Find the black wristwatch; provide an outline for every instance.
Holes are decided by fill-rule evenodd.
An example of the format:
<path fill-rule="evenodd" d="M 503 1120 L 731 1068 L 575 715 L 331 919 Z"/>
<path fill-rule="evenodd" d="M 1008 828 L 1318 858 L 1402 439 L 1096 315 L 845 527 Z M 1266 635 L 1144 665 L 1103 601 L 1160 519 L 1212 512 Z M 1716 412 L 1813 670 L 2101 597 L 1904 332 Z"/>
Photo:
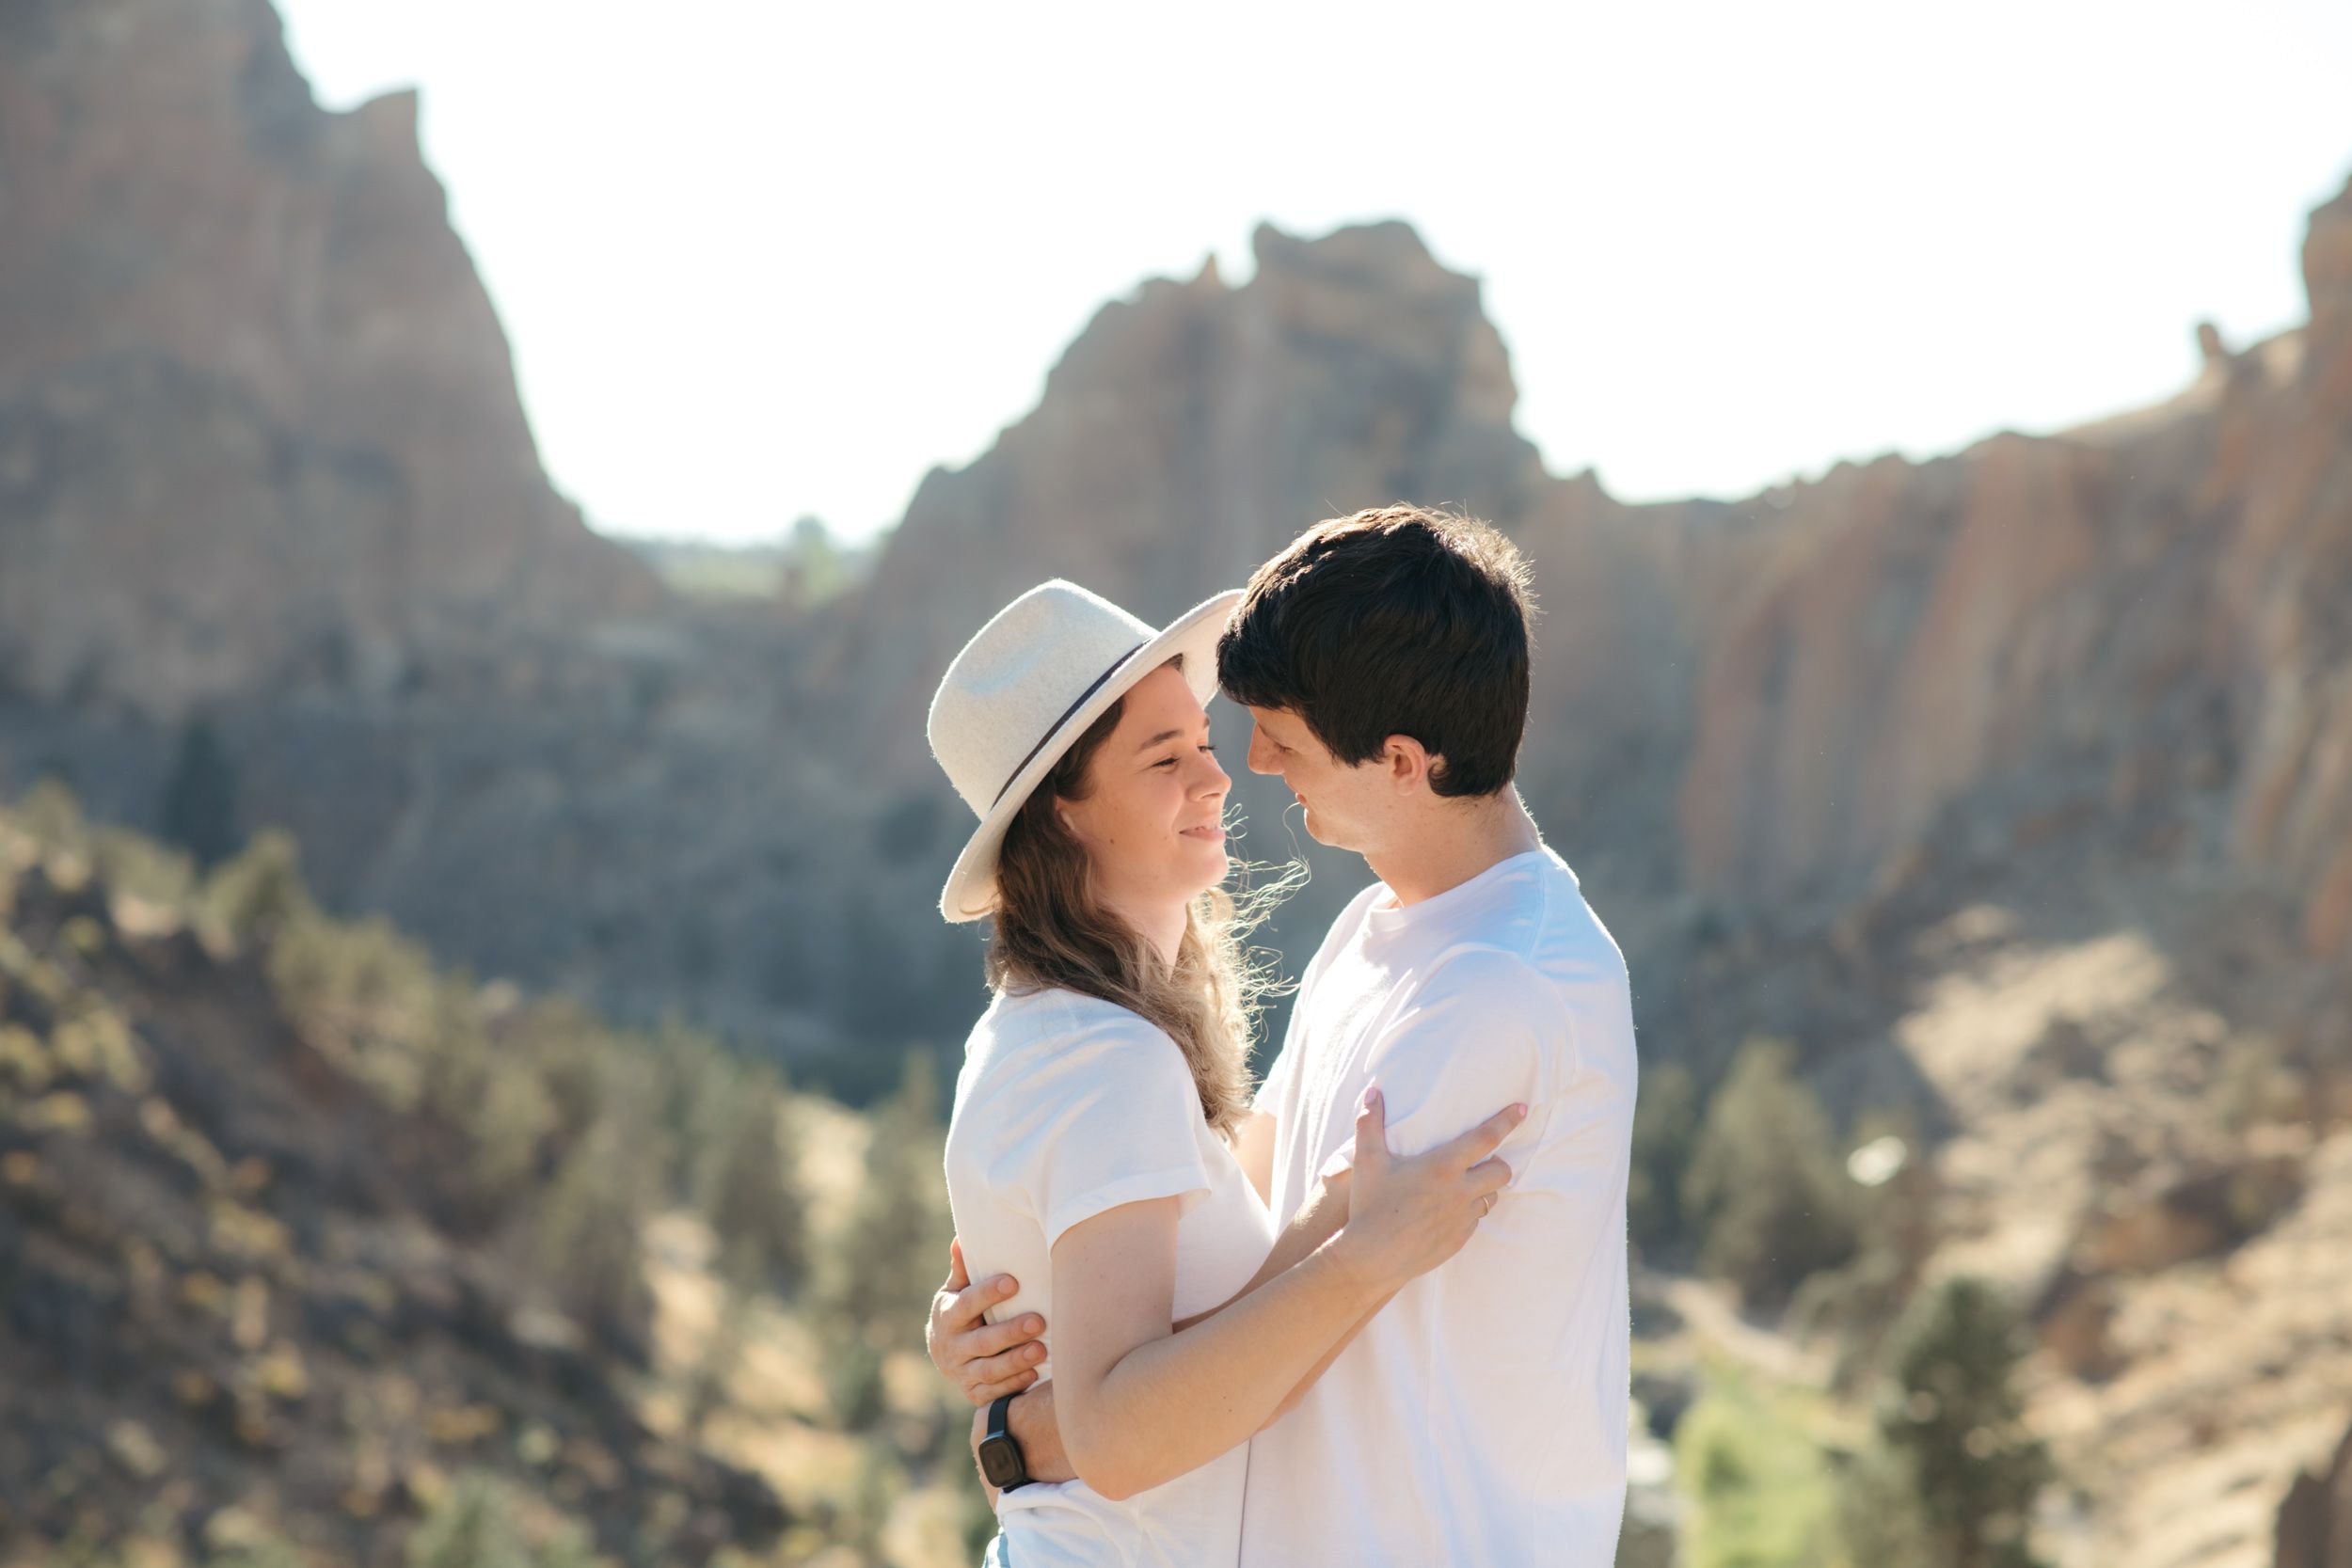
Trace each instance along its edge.
<path fill-rule="evenodd" d="M 1017 1393 L 998 1397 L 990 1406 L 985 1434 L 978 1445 L 977 1453 L 982 1474 L 990 1484 L 1002 1492 L 1015 1489 L 1029 1482 L 1023 1453 L 1009 1429 L 1009 1408 Z"/>

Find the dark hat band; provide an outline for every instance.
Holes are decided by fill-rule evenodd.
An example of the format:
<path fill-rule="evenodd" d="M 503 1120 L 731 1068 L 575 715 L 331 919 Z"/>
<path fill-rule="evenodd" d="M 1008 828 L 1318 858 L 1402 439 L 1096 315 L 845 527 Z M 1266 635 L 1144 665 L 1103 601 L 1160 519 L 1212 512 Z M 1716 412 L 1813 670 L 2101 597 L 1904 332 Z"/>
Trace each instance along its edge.
<path fill-rule="evenodd" d="M 1138 642 L 1106 668 L 1065 710 L 1017 765 L 991 802 L 992 811 L 1033 760 L 1084 705 L 1130 659 L 1147 644 Z"/>

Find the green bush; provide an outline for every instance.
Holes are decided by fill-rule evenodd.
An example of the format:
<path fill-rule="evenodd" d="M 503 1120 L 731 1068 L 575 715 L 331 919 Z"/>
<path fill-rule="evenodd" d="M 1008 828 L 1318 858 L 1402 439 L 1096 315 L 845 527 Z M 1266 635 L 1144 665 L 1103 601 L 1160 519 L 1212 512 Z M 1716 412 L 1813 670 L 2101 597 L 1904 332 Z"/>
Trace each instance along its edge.
<path fill-rule="evenodd" d="M 1851 1258 L 1858 1243 L 1857 1204 L 1852 1184 L 1845 1173 L 1832 1130 L 1815 1097 L 1792 1073 L 1790 1050 L 1780 1042 L 1756 1041 L 1743 1048 L 1708 1104 L 1682 1193 L 1685 1218 L 1698 1237 L 1700 1264 L 1707 1273 L 1729 1280 L 1748 1302 L 1783 1302 L 1807 1275 Z"/>
<path fill-rule="evenodd" d="M 1829 1560 L 1836 1534 L 1835 1495 L 1821 1449 L 1797 1402 L 1761 1387 L 1740 1374 L 1724 1369 L 1710 1375 L 1706 1391 L 1677 1424 L 1675 1434 L 1676 1464 L 1695 1506 L 1682 1560 L 1693 1568 L 1814 1568 Z"/>

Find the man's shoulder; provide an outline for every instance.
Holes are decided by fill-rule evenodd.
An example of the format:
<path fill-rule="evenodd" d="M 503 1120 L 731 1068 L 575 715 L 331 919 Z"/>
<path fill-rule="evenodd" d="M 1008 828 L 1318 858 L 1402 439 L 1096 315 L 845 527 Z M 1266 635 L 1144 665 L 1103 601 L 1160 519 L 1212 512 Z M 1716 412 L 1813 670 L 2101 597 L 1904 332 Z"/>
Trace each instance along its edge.
<path fill-rule="evenodd" d="M 1416 1009 L 1441 1007 L 1453 1014 L 1470 1014 L 1499 1026 L 1522 1025 L 1534 1037 L 1548 1037 L 1559 1032 L 1567 1009 L 1557 979 L 1542 971 L 1527 953 L 1515 944 L 1490 942 L 1473 938 L 1457 942 L 1433 957 L 1413 982 L 1410 999 Z"/>
<path fill-rule="evenodd" d="M 1625 966 L 1621 951 L 1583 893 L 1580 880 L 1563 859 L 1547 847 L 1539 857 L 1530 857 L 1524 875 L 1518 878 L 1489 928 L 1469 934 L 1519 954 L 1538 974 L 1588 981 L 1597 973 L 1625 976 Z"/>

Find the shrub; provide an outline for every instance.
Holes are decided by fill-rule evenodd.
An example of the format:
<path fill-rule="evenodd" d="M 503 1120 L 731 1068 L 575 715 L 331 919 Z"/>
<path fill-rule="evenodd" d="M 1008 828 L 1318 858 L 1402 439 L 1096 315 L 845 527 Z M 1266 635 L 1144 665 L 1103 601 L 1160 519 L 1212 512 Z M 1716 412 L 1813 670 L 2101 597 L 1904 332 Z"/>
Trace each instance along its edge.
<path fill-rule="evenodd" d="M 254 835 L 240 853 L 214 867 L 203 882 L 199 899 L 203 910 L 238 948 L 272 941 L 316 911 L 300 874 L 298 850 L 292 836 L 279 830 L 265 830 Z"/>
<path fill-rule="evenodd" d="M 486 1473 L 471 1472 L 457 1477 L 411 1532 L 405 1553 L 407 1568 L 588 1568 L 596 1560 L 586 1532 L 577 1524 Z"/>

